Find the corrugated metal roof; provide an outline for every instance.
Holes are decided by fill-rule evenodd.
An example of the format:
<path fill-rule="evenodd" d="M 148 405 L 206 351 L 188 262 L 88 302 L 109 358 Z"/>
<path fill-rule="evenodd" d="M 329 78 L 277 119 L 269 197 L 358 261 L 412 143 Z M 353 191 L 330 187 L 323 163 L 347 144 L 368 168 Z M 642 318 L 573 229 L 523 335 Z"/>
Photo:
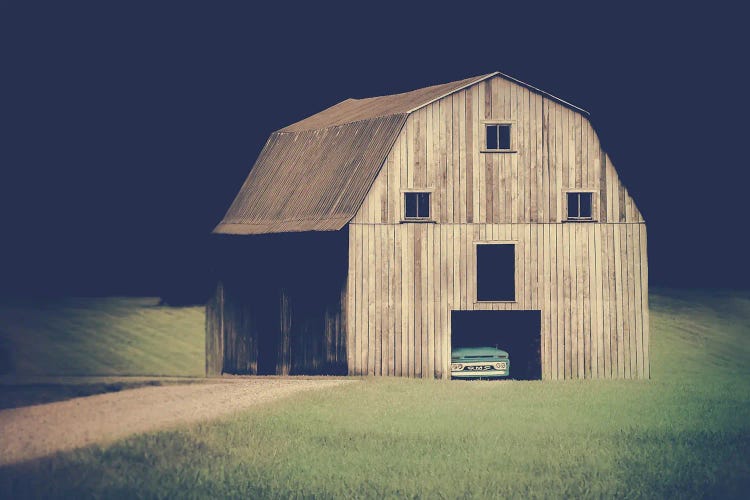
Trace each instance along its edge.
<path fill-rule="evenodd" d="M 499 73 L 495 72 L 485 75 L 473 77 L 458 81 L 427 87 L 404 93 L 361 99 L 348 99 L 307 118 L 282 129 L 280 131 L 295 132 L 312 129 L 317 129 L 372 118 L 396 114 L 410 113 L 412 111 L 444 96 L 483 80 Z"/>
<path fill-rule="evenodd" d="M 396 114 L 318 129 L 295 132 L 278 131 L 271 135 L 249 175 L 221 223 L 215 228 L 214 233 L 233 234 L 255 234 L 308 231 L 329 231 L 341 229 L 355 214 L 366 196 L 406 119 L 407 114 Z"/>
<path fill-rule="evenodd" d="M 335 231 L 345 226 L 359 209 L 407 118 L 411 112 L 452 93 L 499 74 L 569 106 L 573 105 L 502 73 L 494 73 L 419 89 L 404 93 L 364 99 L 349 99 L 273 133 L 264 147 L 235 199 L 220 224 L 214 229 L 214 233 L 241 235 L 309 231 Z"/>

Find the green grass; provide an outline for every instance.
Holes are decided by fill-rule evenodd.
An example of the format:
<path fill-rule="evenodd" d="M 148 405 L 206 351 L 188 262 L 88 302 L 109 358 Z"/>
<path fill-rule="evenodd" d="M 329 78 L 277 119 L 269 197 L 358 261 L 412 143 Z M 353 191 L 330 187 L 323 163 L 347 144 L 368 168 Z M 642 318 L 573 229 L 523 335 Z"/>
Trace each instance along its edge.
<path fill-rule="evenodd" d="M 47 376 L 102 376 L 123 375 L 176 376 L 204 376 L 204 309 L 200 307 L 175 307 L 159 306 L 157 298 L 72 298 L 41 301 L 7 301 L 0 304 L 0 375 L 24 377 Z"/>
<path fill-rule="evenodd" d="M 452 382 L 397 379 L 375 379 L 268 404 L 225 420 L 134 437 L 104 448 L 94 447 L 0 470 L 0 497 L 201 497 L 205 498 L 326 497 L 421 497 L 432 498 L 493 497 L 609 497 L 656 498 L 745 497 L 750 485 L 750 328 L 750 293 L 658 291 L 652 294 L 652 381 L 492 382 Z"/>

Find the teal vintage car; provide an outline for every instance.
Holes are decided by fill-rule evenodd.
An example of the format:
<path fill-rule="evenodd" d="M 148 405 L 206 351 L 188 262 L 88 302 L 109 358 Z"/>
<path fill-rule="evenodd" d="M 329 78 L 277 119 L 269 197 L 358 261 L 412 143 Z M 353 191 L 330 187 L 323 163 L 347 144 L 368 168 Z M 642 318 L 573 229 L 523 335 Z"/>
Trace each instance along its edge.
<path fill-rule="evenodd" d="M 507 352 L 495 347 L 461 347 L 452 349 L 451 358 L 451 377 L 463 379 L 471 378 L 475 379 L 482 378 L 502 378 L 510 376 L 510 360 Z"/>

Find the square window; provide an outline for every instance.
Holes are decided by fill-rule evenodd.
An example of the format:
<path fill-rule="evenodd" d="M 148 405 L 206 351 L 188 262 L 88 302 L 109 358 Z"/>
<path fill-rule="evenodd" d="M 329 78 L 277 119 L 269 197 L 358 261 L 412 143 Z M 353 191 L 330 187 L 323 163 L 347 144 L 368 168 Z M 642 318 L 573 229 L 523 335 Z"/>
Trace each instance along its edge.
<path fill-rule="evenodd" d="M 476 245 L 477 268 L 476 272 L 477 292 L 477 301 L 515 301 L 515 244 L 480 244 Z"/>
<path fill-rule="evenodd" d="M 408 192 L 404 193 L 405 201 L 405 219 L 430 219 L 430 192 Z"/>
<path fill-rule="evenodd" d="M 567 215 L 568 220 L 592 220 L 592 193 L 568 192 L 567 195 L 568 208 Z"/>
<path fill-rule="evenodd" d="M 511 124 L 488 124 L 486 127 L 486 150 L 510 150 L 511 146 L 510 134 L 511 128 Z"/>

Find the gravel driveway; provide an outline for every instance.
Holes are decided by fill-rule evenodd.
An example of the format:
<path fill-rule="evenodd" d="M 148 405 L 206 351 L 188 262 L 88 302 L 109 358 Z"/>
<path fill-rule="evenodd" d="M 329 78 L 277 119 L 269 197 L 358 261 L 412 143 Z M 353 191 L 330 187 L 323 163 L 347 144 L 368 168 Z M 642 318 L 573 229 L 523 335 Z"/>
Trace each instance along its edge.
<path fill-rule="evenodd" d="M 341 385 L 355 381 L 344 379 L 258 379 L 224 379 L 198 384 L 147 387 L 39 405 L 0 411 L 0 466 L 15 463 L 97 443 L 106 443 L 130 435 L 209 419 L 305 391 Z"/>

